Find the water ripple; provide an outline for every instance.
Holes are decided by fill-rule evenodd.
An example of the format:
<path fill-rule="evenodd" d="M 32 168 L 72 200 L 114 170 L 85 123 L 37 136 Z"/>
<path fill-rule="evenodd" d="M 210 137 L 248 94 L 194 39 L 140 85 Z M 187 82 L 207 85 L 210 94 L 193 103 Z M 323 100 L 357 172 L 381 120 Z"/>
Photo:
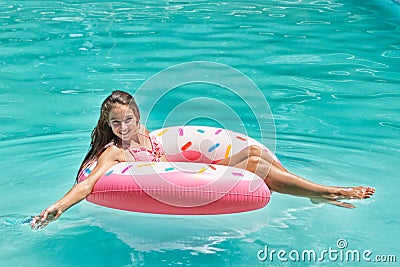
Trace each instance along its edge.
<path fill-rule="evenodd" d="M 400 98 L 400 93 L 378 93 L 376 94 L 370 94 L 372 95 L 366 94 L 333 94 L 332 97 L 336 99 L 368 99 L 373 100 L 377 99 L 396 98 Z"/>
<path fill-rule="evenodd" d="M 395 222 L 399 221 L 395 213 L 399 146 L 399 64 L 398 5 L 392 1 L 364 1 L 362 5 L 354 1 L 293 0 L 224 2 L 196 1 L 72 1 L 34 1 L 3 1 L 0 5 L 1 33 L 0 40 L 0 123 L 2 209 L 0 232 L 0 259 L 7 259 L 6 265 L 20 265 L 28 261 L 32 266 L 79 265 L 83 257 L 92 257 L 88 265 L 143 265 L 166 264 L 204 263 L 205 258 L 215 265 L 244 266 L 260 264 L 255 253 L 266 244 L 273 244 L 277 248 L 319 247 L 332 237 L 332 230 L 354 237 L 354 248 L 363 247 L 366 233 L 369 240 L 378 240 L 376 252 L 395 247 L 397 240 L 382 237 L 382 225 L 396 233 Z M 378 187 L 376 202 L 370 202 L 354 211 L 312 205 L 308 200 L 275 194 L 268 207 L 257 212 L 221 217 L 169 217 L 122 213 L 84 203 L 73 209 L 56 223 L 41 232 L 32 233 L 25 223 L 26 215 L 41 209 L 62 195 L 72 185 L 75 172 L 88 146 L 91 130 L 97 121 L 100 102 L 115 88 L 133 92 L 149 77 L 171 65 L 194 60 L 213 61 L 233 66 L 248 76 L 261 88 L 273 111 L 277 129 L 277 152 L 281 160 L 290 170 L 324 184 L 371 184 Z M 190 88 L 175 94 L 162 109 L 194 97 L 211 96 L 222 99 L 232 107 L 240 107 L 240 101 L 217 90 L 196 90 Z M 216 112 L 207 105 L 198 105 L 193 111 L 194 116 Z M 98 251 L 94 259 L 91 250 L 83 249 L 78 257 L 74 248 L 83 244 Z M 154 94 L 148 93 L 141 107 L 151 106 L 154 102 Z M 255 121 L 245 110 L 246 127 L 254 129 Z M 162 116 L 158 116 L 148 124 L 155 129 L 163 123 Z M 225 114 L 221 114 L 232 129 L 238 125 Z M 118 247 L 115 257 L 108 257 L 110 247 Z M 63 251 L 62 262 L 57 251 Z M 240 94 L 251 94 L 243 89 Z"/>
<path fill-rule="evenodd" d="M 395 129 L 400 130 L 400 123 L 384 122 L 380 122 L 379 125 L 386 127 L 392 128 Z"/>

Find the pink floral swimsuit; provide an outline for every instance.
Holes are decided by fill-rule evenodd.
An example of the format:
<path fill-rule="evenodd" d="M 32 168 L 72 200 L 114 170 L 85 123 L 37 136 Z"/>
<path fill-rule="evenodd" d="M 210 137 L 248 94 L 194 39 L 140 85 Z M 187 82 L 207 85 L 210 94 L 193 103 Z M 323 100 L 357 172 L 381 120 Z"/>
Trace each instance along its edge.
<path fill-rule="evenodd" d="M 162 146 L 153 135 L 152 137 L 144 135 L 142 135 L 146 137 L 150 140 L 152 147 L 152 149 L 148 149 L 144 147 L 134 148 L 128 148 L 128 150 L 136 161 L 139 162 L 159 162 L 162 155 L 163 157 L 164 153 Z"/>

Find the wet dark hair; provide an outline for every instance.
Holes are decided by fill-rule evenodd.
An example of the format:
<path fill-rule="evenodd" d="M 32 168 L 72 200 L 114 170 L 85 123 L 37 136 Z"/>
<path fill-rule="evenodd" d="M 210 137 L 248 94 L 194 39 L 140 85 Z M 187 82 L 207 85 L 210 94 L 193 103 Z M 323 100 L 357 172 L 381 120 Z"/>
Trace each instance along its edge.
<path fill-rule="evenodd" d="M 111 93 L 102 103 L 101 108 L 100 117 L 96 126 L 93 130 L 91 136 L 91 141 L 90 145 L 89 150 L 82 163 L 79 169 L 76 179 L 77 181 L 80 171 L 90 162 L 96 160 L 104 150 L 104 147 L 108 144 L 112 142 L 115 144 L 120 144 L 121 140 L 113 133 L 108 121 L 111 110 L 118 104 L 124 105 L 128 105 L 136 116 L 138 121 L 140 120 L 140 114 L 139 109 L 132 95 L 126 92 L 117 90 Z"/>

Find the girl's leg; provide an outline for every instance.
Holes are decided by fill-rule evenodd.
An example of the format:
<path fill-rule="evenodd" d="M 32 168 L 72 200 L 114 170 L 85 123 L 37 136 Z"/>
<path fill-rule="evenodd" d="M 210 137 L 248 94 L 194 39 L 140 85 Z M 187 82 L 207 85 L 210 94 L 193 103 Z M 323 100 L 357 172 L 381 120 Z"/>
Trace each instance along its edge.
<path fill-rule="evenodd" d="M 265 182 L 271 190 L 281 193 L 310 198 L 313 203 L 321 202 L 325 202 L 339 206 L 350 208 L 354 208 L 354 205 L 347 203 L 337 201 L 343 199 L 362 199 L 371 197 L 374 193 L 375 189 L 368 187 L 336 187 L 320 185 L 283 170 L 273 165 L 269 162 L 260 157 L 252 156 L 242 161 L 233 166 L 236 167 L 248 170 L 263 178 Z"/>
<path fill-rule="evenodd" d="M 252 145 L 245 148 L 238 153 L 228 158 L 222 160 L 217 163 L 217 164 L 229 166 L 234 166 L 243 161 L 253 156 L 261 157 L 263 159 L 271 165 L 276 167 L 284 171 L 287 171 L 280 163 L 274 160 L 270 154 L 265 151 L 260 147 L 255 145 Z"/>

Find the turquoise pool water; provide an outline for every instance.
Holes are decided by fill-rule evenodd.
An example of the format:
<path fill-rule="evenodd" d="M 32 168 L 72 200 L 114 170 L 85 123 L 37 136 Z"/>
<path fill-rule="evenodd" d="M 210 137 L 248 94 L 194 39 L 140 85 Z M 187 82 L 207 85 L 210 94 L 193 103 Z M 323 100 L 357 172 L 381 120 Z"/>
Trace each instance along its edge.
<path fill-rule="evenodd" d="M 397 263 L 356 262 L 326 257 L 324 262 L 298 260 L 297 266 L 397 266 L 400 255 L 398 243 L 400 219 L 398 209 L 400 133 L 400 6 L 393 1 L 383 0 L 360 1 L 350 0 L 319 1 L 297 0 L 212 2 L 206 1 L 141 1 L 97 2 L 85 1 L 9 1 L 0 3 L 0 133 L 1 157 L 0 266 L 289 266 L 296 263 L 287 256 L 290 251 L 314 250 L 319 254 L 324 250 L 372 252 L 372 256 L 397 256 Z M 170 66 L 191 61 L 209 61 L 228 65 L 248 76 L 259 87 L 270 106 L 276 124 L 276 154 L 289 170 L 319 183 L 334 185 L 369 185 L 377 188 L 376 196 L 366 201 L 354 201 L 356 209 L 348 210 L 326 205 L 313 205 L 306 199 L 274 194 L 268 207 L 253 212 L 219 216 L 166 216 L 130 213 L 103 208 L 84 202 L 72 208 L 57 222 L 40 231 L 31 231 L 26 221 L 59 198 L 72 186 L 77 169 L 88 147 L 90 132 L 96 122 L 101 101 L 115 88 L 133 92 L 154 74 Z M 204 84 L 170 92 L 166 102 L 172 105 L 202 96 L 213 97 L 226 103 L 245 117 L 244 124 L 250 136 L 258 136 L 255 119 L 247 114 L 239 98 L 231 97 L 223 89 Z M 155 110 L 146 125 L 151 131 L 163 124 L 168 106 Z M 286 251 L 287 262 L 274 258 L 263 259 L 266 245 L 269 250 Z M 207 102 L 200 102 L 184 115 L 197 117 L 207 111 Z M 139 105 L 147 111 L 155 101 L 150 93 Z M 237 118 L 226 116 L 222 122 L 229 128 L 237 128 Z M 200 117 L 196 122 L 211 125 L 212 121 Z M 249 98 L 251 102 L 257 103 L 258 97 Z M 249 93 L 243 88 L 238 95 Z M 340 249 L 345 240 L 348 247 Z"/>

